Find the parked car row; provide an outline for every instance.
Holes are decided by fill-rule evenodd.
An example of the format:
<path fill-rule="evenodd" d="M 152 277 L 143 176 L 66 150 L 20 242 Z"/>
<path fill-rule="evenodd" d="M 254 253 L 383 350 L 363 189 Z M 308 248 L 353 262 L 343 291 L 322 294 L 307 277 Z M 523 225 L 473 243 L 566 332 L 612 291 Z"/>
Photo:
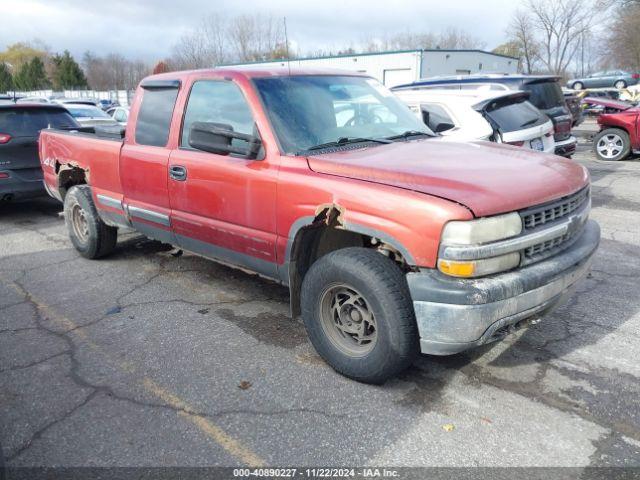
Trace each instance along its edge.
<path fill-rule="evenodd" d="M 74 104 L 95 106 L 105 111 L 120 105 L 117 102 L 104 99 L 101 100 L 90 97 L 80 97 L 72 98 L 57 96 L 28 96 L 15 99 L 15 103 L 34 104 Z"/>
<path fill-rule="evenodd" d="M 397 86 L 393 90 L 396 94 L 403 91 L 440 90 L 446 89 L 460 92 L 470 90 L 484 90 L 500 92 L 519 91 L 527 92 L 529 102 L 551 119 L 554 128 L 553 133 L 555 154 L 569 157 L 576 151 L 577 139 L 570 133 L 575 120 L 567 105 L 559 83 L 560 78 L 555 76 L 536 75 L 490 74 L 488 75 L 473 75 L 442 77 L 420 80 L 411 84 Z M 495 136 L 494 141 L 499 139 Z"/>

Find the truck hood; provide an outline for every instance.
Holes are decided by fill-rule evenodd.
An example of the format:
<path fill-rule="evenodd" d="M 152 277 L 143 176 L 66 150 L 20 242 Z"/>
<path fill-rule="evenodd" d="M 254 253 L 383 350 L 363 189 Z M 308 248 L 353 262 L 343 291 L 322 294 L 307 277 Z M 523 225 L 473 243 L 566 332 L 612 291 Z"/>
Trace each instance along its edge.
<path fill-rule="evenodd" d="M 309 168 L 315 172 L 382 184 L 419 192 L 450 200 L 466 206 L 478 217 L 513 211 L 540 204 L 574 193 L 588 183 L 589 179 L 586 169 L 572 161 L 558 156 L 533 152 L 529 150 L 486 142 L 455 143 L 433 138 L 374 146 L 367 148 L 307 156 Z"/>

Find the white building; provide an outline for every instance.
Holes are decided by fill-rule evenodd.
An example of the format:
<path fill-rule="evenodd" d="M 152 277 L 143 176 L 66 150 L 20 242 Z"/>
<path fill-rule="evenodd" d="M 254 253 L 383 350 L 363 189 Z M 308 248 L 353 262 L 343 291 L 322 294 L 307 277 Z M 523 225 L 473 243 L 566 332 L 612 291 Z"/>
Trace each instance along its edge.
<path fill-rule="evenodd" d="M 240 64 L 234 64 L 234 66 L 270 67 L 277 66 L 286 67 L 288 63 L 293 67 L 324 67 L 351 70 L 368 74 L 390 87 L 412 82 L 421 78 L 445 75 L 463 75 L 479 73 L 517 73 L 518 59 L 480 50 L 453 50 L 435 49 L 433 50 L 408 50 L 332 56 L 294 59 L 288 61 L 278 60 Z"/>

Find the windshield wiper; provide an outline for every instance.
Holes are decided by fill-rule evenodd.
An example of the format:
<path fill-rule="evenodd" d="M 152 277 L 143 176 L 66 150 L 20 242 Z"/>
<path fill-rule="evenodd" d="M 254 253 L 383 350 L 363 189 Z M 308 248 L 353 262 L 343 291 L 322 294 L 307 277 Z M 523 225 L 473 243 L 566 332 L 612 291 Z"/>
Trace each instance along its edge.
<path fill-rule="evenodd" d="M 349 144 L 358 143 L 371 142 L 383 144 L 388 144 L 393 142 L 389 139 L 381 138 L 350 137 L 341 137 L 334 141 L 324 143 L 320 144 L 307 148 L 303 151 L 311 151 L 324 149 L 333 147 L 337 147 Z"/>
<path fill-rule="evenodd" d="M 405 139 L 415 136 L 435 136 L 431 134 L 430 133 L 421 131 L 413 130 L 408 130 L 404 132 L 403 133 L 387 137 L 384 137 L 388 140 L 392 140 Z"/>

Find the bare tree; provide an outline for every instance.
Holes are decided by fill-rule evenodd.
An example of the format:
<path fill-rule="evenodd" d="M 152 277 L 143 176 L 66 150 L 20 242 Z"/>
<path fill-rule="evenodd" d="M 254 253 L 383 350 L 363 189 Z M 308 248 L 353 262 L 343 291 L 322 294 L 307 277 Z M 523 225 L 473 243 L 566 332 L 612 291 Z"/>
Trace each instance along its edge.
<path fill-rule="evenodd" d="M 537 55 L 547 71 L 564 76 L 580 45 L 580 38 L 590 30 L 593 19 L 593 2 L 586 0 L 528 0 L 527 4 L 530 11 L 530 19 L 539 38 L 540 50 Z"/>
<path fill-rule="evenodd" d="M 129 90 L 134 89 L 141 79 L 150 73 L 150 66 L 140 60 L 130 60 L 117 53 L 111 53 L 103 57 L 98 56 L 90 52 L 86 52 L 83 57 L 82 63 L 86 78 L 90 87 L 96 90 Z"/>
<path fill-rule="evenodd" d="M 282 20 L 276 19 L 272 16 L 267 16 L 259 14 L 252 15 L 242 15 L 232 19 L 227 33 L 232 47 L 235 58 L 240 61 L 256 61 L 276 58 L 284 56 L 286 48 Z"/>
<path fill-rule="evenodd" d="M 253 61 L 280 58 L 285 58 L 287 50 L 284 37 L 282 20 L 267 15 L 257 14 L 243 15 L 228 19 L 220 15 L 211 15 L 206 18 L 193 30 L 182 36 L 174 46 L 168 63 L 172 69 L 187 69 L 208 68 L 233 61 Z"/>
<path fill-rule="evenodd" d="M 409 32 L 398 33 L 390 36 L 372 37 L 366 37 L 355 50 L 370 52 L 378 52 L 391 50 L 428 49 L 481 49 L 485 48 L 486 44 L 480 40 L 461 30 L 454 27 L 450 27 L 438 34 L 431 32 Z"/>
<path fill-rule="evenodd" d="M 636 1 L 634 5 L 630 3 L 625 9 L 619 8 L 614 12 L 610 26 L 605 35 L 605 40 L 604 44 L 606 51 L 600 58 L 604 68 L 615 67 L 628 69 L 634 71 L 640 71 L 640 36 L 638 33 L 640 30 L 640 1 Z"/>
<path fill-rule="evenodd" d="M 172 69 L 189 69 L 210 68 L 216 65 L 223 63 L 229 59 L 228 48 L 226 40 L 227 23 L 225 18 L 219 15 L 210 15 L 204 19 L 194 30 L 183 35 L 173 47 L 172 54 L 169 62 Z"/>
<path fill-rule="evenodd" d="M 439 35 L 437 47 L 444 49 L 485 49 L 486 44 L 468 33 L 455 27 L 449 27 Z"/>
<path fill-rule="evenodd" d="M 535 37 L 535 34 L 533 22 L 529 14 L 519 9 L 514 15 L 508 28 L 507 33 L 512 40 L 518 47 L 522 56 L 522 65 L 525 72 L 529 74 L 533 72 L 535 68 L 536 60 L 539 55 L 539 44 Z"/>

